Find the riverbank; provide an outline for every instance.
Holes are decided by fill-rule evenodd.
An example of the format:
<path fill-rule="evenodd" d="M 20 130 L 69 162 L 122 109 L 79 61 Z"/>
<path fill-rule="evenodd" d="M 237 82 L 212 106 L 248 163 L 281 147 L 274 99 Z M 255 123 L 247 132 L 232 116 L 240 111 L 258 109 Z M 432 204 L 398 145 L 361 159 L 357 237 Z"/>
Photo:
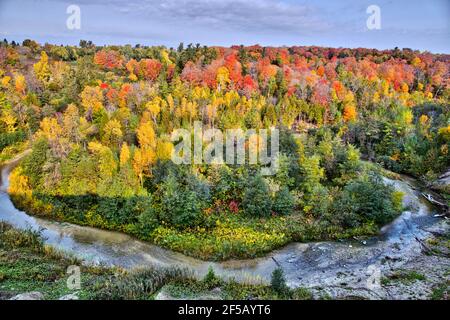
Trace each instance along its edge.
<path fill-rule="evenodd" d="M 244 299 L 300 299 L 313 298 L 308 290 L 302 288 L 281 294 L 277 292 L 269 286 L 261 285 L 242 284 L 232 281 L 225 281 L 216 276 L 212 270 L 201 280 L 196 280 L 189 271 L 175 268 L 163 269 L 150 268 L 131 271 L 127 271 L 120 268 L 114 268 L 86 265 L 80 260 L 53 249 L 45 245 L 39 232 L 19 230 L 0 222 L 0 299 L 44 299 L 49 300 L 80 299 L 84 300 L 97 299 L 109 300 L 114 299 L 148 300 L 159 299 L 231 299 L 235 300 Z M 79 287 L 68 287 L 73 282 L 68 278 L 73 277 L 71 271 L 74 267 L 79 269 L 80 278 Z"/>
<path fill-rule="evenodd" d="M 27 148 L 29 148 L 29 143 L 27 140 L 26 142 L 22 142 L 14 144 L 13 144 L 2 149 L 0 153 L 0 166 L 2 166 L 11 162 L 15 159 L 22 158 L 25 152 L 27 153 L 31 151 L 32 150 Z"/>
<path fill-rule="evenodd" d="M 380 278 L 379 289 L 385 291 L 388 295 L 382 296 L 372 289 L 354 289 L 343 283 L 338 286 L 288 289 L 282 292 L 278 292 L 270 286 L 238 283 L 234 281 L 225 281 L 215 275 L 212 268 L 202 280 L 196 280 L 188 270 L 151 268 L 128 271 L 118 268 L 114 268 L 86 265 L 80 260 L 46 246 L 38 232 L 18 230 L 4 223 L 0 223 L 0 299 L 22 298 L 29 299 L 81 299 L 85 300 L 94 299 L 170 300 L 177 299 L 259 299 L 265 300 L 270 299 L 378 299 L 382 298 L 393 299 L 431 299 L 436 300 L 449 299 L 449 289 L 448 270 L 444 269 L 443 258 L 449 252 L 449 238 L 438 234 L 431 240 L 427 241 L 427 246 L 433 250 L 398 269 L 394 268 Z M 66 272 L 75 266 L 80 268 L 80 287 L 70 289 L 67 285 L 71 273 Z"/>

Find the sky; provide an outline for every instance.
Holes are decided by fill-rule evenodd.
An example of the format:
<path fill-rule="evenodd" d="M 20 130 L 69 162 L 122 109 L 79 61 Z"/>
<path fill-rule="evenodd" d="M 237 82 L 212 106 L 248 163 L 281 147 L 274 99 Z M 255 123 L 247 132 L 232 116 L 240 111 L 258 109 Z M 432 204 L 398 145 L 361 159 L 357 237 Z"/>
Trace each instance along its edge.
<path fill-rule="evenodd" d="M 450 0 L 341 0 L 337 1 L 321 0 L 316 1 L 308 0 L 107 0 L 0 0 L 0 37 L 21 42 L 28 38 L 44 43 L 76 45 L 80 39 L 91 40 L 97 45 L 118 44 L 164 45 L 168 47 L 177 47 L 180 42 L 222 46 L 259 44 L 265 46 L 311 45 L 337 47 L 391 49 L 395 47 L 416 49 L 436 53 L 450 53 Z M 80 29 L 68 29 L 66 22 L 70 15 L 66 11 L 69 5 L 77 5 L 80 9 Z M 380 7 L 380 29 L 369 29 L 366 22 L 371 14 L 365 11 L 371 4 Z"/>

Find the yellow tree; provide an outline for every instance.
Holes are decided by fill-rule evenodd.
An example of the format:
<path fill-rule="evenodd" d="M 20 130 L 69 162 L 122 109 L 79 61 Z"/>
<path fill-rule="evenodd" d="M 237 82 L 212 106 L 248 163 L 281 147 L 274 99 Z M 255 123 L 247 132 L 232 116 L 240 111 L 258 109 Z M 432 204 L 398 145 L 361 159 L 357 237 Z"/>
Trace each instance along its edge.
<path fill-rule="evenodd" d="M 141 123 L 137 129 L 137 135 L 138 141 L 141 147 L 144 148 L 153 148 L 153 150 L 156 146 L 156 138 L 154 130 L 152 124 L 148 121 L 143 121 L 145 122 L 141 122 Z"/>
<path fill-rule="evenodd" d="M 70 69 L 70 68 L 67 63 L 60 61 L 56 61 L 51 64 L 50 65 L 51 81 L 52 87 L 63 88 L 65 84 L 64 82 L 65 76 Z"/>
<path fill-rule="evenodd" d="M 355 105 L 354 96 L 351 92 L 348 92 L 345 96 L 343 101 L 344 105 L 343 116 L 344 121 L 349 122 L 356 120 L 357 114 Z"/>
<path fill-rule="evenodd" d="M 120 162 L 120 167 L 124 167 L 128 162 L 130 158 L 130 150 L 126 142 L 125 141 L 122 145 L 120 153 L 120 158 L 119 156 Z"/>
<path fill-rule="evenodd" d="M 22 95 L 26 94 L 25 93 L 26 87 L 26 82 L 25 77 L 21 74 L 17 74 L 15 77 L 15 88 L 16 92 Z"/>
<path fill-rule="evenodd" d="M 161 110 L 161 105 L 165 106 L 164 105 L 166 104 L 164 100 L 163 101 L 160 97 L 156 97 L 155 99 L 151 101 L 146 104 L 146 109 L 149 111 L 152 118 L 155 124 L 157 124 L 157 117 L 159 114 Z"/>
<path fill-rule="evenodd" d="M 141 150 L 138 148 L 137 147 L 134 151 L 133 155 L 132 164 L 133 170 L 136 175 L 139 179 L 142 186 L 143 178 L 143 172 L 145 165 L 142 154 Z"/>
<path fill-rule="evenodd" d="M 63 129 L 59 124 L 56 119 L 57 118 L 50 118 L 46 117 L 41 121 L 40 126 L 41 129 L 40 134 L 46 138 L 50 141 L 52 141 L 56 140 L 62 135 L 63 131 Z"/>
<path fill-rule="evenodd" d="M 10 82 L 11 78 L 11 77 L 8 76 L 4 76 L 4 78 L 3 76 L 0 82 L 2 86 L 2 87 L 7 88 Z"/>
<path fill-rule="evenodd" d="M 103 130 L 103 143 L 111 147 L 114 146 L 118 146 L 120 143 L 123 136 L 123 132 L 122 131 L 120 122 L 115 119 L 111 119 L 113 120 L 108 121 L 105 126 Z"/>
<path fill-rule="evenodd" d="M 4 109 L 0 118 L 0 121 L 4 123 L 8 132 L 15 132 L 17 128 L 17 119 L 14 115 L 11 109 Z"/>
<path fill-rule="evenodd" d="M 89 136 L 97 132 L 97 127 L 88 121 L 87 121 L 85 117 L 80 117 L 79 122 L 79 127 L 78 132 L 80 139 L 83 143 L 84 150 L 85 148 L 86 150 L 86 143 Z"/>
<path fill-rule="evenodd" d="M 56 118 L 51 118 L 45 117 L 40 124 L 40 130 L 37 134 L 37 136 L 42 136 L 47 139 L 52 150 L 54 155 L 58 157 L 62 157 L 68 154 L 70 149 L 69 146 L 69 140 L 65 137 L 63 128 L 58 122 Z"/>
<path fill-rule="evenodd" d="M 114 158 L 114 155 L 110 148 L 107 147 L 98 142 L 93 141 L 88 143 L 88 148 L 90 152 L 97 156 L 98 166 L 101 178 L 106 180 L 112 178 L 117 168 L 117 164 Z"/>
<path fill-rule="evenodd" d="M 103 94 L 100 88 L 101 87 L 96 87 L 86 86 L 80 95 L 82 102 L 81 100 L 81 104 L 86 110 L 92 110 L 93 112 L 97 112 L 103 108 Z"/>
<path fill-rule="evenodd" d="M 160 139 L 158 139 L 156 147 L 156 158 L 159 160 L 170 160 L 171 158 L 174 147 L 172 143 L 168 137 L 163 137 Z"/>
<path fill-rule="evenodd" d="M 164 65 L 169 66 L 167 65 L 172 65 L 173 63 L 170 59 L 168 51 L 165 49 L 161 49 L 160 53 L 161 59 Z"/>
<path fill-rule="evenodd" d="M 79 132 L 80 122 L 79 114 L 78 109 L 74 104 L 69 104 L 66 109 L 64 113 L 63 121 L 64 133 L 68 139 L 77 143 L 79 142 L 80 138 Z"/>
<path fill-rule="evenodd" d="M 137 130 L 137 135 L 138 141 L 141 147 L 141 161 L 144 165 L 144 172 L 150 172 L 150 165 L 154 163 L 156 155 L 156 137 L 155 132 L 152 125 L 150 121 L 143 121 L 139 126 Z"/>
<path fill-rule="evenodd" d="M 223 66 L 218 69 L 216 78 L 218 85 L 218 91 L 220 91 L 227 86 L 230 82 L 229 76 L 229 72 L 227 68 Z"/>
<path fill-rule="evenodd" d="M 51 74 L 50 69 L 48 63 L 48 57 L 45 51 L 42 51 L 40 60 L 33 66 L 34 68 L 34 72 L 37 78 L 38 79 L 44 83 L 46 83 L 50 80 Z"/>

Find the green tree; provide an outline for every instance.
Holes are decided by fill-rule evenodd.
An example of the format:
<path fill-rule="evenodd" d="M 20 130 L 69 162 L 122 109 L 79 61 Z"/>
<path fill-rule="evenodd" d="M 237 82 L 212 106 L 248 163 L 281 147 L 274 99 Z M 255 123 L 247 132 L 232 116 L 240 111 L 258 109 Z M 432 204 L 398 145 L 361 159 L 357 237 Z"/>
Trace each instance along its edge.
<path fill-rule="evenodd" d="M 282 297 L 284 297 L 288 295 L 289 291 L 289 289 L 286 283 L 286 279 L 285 278 L 283 269 L 281 267 L 277 267 L 272 273 L 271 278 L 271 288 Z"/>
<path fill-rule="evenodd" d="M 275 197 L 274 198 L 272 208 L 275 212 L 282 215 L 286 215 L 291 214 L 294 208 L 295 204 L 295 200 L 289 190 L 286 186 L 283 186 L 279 191 L 275 193 Z"/>
<path fill-rule="evenodd" d="M 205 192 L 202 192 L 201 187 L 192 182 L 184 185 L 177 181 L 176 176 L 170 175 L 162 185 L 161 190 L 159 217 L 164 221 L 178 228 L 183 228 L 192 227 L 201 224 L 203 219 L 203 215 L 202 211 L 206 208 L 207 201 Z"/>
<path fill-rule="evenodd" d="M 245 212 L 248 216 L 253 217 L 266 217 L 270 215 L 271 211 L 272 203 L 271 198 L 269 195 L 269 189 L 266 183 L 262 177 L 259 174 L 252 178 L 251 178 L 245 190 L 242 204 Z"/>

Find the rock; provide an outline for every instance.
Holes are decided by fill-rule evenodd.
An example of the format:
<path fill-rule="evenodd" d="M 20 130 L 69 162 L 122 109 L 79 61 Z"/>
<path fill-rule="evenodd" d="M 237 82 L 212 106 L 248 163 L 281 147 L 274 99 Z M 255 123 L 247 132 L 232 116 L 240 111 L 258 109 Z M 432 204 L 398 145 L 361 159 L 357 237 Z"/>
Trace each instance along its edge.
<path fill-rule="evenodd" d="M 11 292 L 1 291 L 0 289 L 0 300 L 8 300 L 12 297 L 15 295 L 10 293 Z"/>
<path fill-rule="evenodd" d="M 78 293 L 71 293 L 73 294 L 68 294 L 63 296 L 58 299 L 59 300 L 79 300 L 79 298 L 77 294 Z"/>
<path fill-rule="evenodd" d="M 212 295 L 213 294 L 221 295 L 220 294 L 222 293 L 222 289 L 219 287 L 217 287 L 211 290 Z"/>
<path fill-rule="evenodd" d="M 173 297 L 168 293 L 163 290 L 161 290 L 155 297 L 154 299 L 157 300 L 179 300 Z"/>
<path fill-rule="evenodd" d="M 160 291 L 155 297 L 155 300 L 187 300 L 185 299 L 192 300 L 221 300 L 221 292 L 222 292 L 221 288 L 217 287 L 208 292 L 201 293 L 196 295 L 190 295 L 188 296 L 184 295 L 175 297 L 169 292 L 168 292 L 167 288 L 163 287 Z"/>
<path fill-rule="evenodd" d="M 10 300 L 42 300 L 44 299 L 44 295 L 41 292 L 35 291 L 34 292 L 30 292 L 19 294 L 11 298 Z"/>

